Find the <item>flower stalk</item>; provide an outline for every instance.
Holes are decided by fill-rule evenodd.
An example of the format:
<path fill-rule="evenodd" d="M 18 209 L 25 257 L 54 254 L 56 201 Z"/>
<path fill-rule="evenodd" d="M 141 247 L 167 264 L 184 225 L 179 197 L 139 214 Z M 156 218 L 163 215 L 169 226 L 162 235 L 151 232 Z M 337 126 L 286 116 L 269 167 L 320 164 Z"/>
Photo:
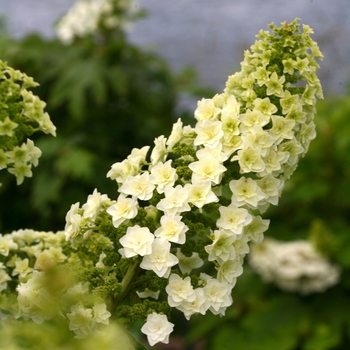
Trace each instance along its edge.
<path fill-rule="evenodd" d="M 113 305 L 111 311 L 113 315 L 116 309 L 123 301 L 126 295 L 128 294 L 130 287 L 135 279 L 139 270 L 140 262 L 138 259 L 134 259 L 134 261 L 130 264 L 128 269 L 121 283 L 122 291 L 113 297 Z"/>

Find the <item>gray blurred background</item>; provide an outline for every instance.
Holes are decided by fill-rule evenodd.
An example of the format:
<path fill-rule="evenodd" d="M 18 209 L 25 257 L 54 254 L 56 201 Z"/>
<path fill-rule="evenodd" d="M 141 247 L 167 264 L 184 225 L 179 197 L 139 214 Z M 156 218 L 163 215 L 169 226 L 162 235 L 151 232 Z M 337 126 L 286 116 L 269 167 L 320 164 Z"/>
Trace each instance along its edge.
<path fill-rule="evenodd" d="M 200 83 L 222 91 L 228 75 L 239 69 L 239 63 L 243 58 L 243 50 L 248 48 L 254 42 L 254 36 L 261 29 L 267 29 L 267 24 L 271 22 L 278 24 L 284 20 L 290 21 L 297 17 L 314 29 L 315 33 L 314 38 L 318 43 L 325 57 L 320 74 L 326 96 L 345 92 L 350 76 L 350 0 L 251 0 L 245 1 L 226 0 L 138 0 L 136 6 L 147 10 L 149 16 L 133 24 L 129 31 L 130 38 L 133 42 L 156 51 L 166 58 L 176 72 L 189 64 L 198 70 Z M 72 0 L 0 0 L 0 14 L 7 19 L 7 28 L 14 37 L 21 37 L 30 32 L 37 31 L 48 37 L 54 36 L 53 23 L 76 1 Z"/>

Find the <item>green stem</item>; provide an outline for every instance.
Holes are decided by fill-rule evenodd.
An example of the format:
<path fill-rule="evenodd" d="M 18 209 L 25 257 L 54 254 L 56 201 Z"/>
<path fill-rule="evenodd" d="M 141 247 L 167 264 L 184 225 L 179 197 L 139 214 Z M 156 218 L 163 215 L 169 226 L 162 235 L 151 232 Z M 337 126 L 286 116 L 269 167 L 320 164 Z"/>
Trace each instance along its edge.
<path fill-rule="evenodd" d="M 140 263 L 136 258 L 129 266 L 127 271 L 121 283 L 122 289 L 122 291 L 114 297 L 112 311 L 111 309 L 112 314 L 113 314 L 117 307 L 123 300 L 127 294 L 135 276 L 137 274 Z"/>

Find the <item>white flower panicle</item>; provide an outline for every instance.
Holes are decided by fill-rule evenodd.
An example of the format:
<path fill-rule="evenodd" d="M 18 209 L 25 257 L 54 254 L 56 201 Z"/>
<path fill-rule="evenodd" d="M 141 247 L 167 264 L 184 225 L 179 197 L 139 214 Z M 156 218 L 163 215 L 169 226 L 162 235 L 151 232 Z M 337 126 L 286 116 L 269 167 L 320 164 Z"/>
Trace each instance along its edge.
<path fill-rule="evenodd" d="M 340 276 L 340 268 L 330 262 L 318 252 L 316 250 L 309 241 L 302 240 L 289 242 L 282 242 L 271 238 L 267 238 L 259 245 L 253 246 L 249 258 L 249 262 L 251 266 L 261 277 L 266 282 L 274 283 L 283 290 L 300 293 L 305 295 L 317 292 L 322 292 L 338 283 Z"/>
<path fill-rule="evenodd" d="M 6 169 L 17 178 L 17 186 L 23 182 L 25 177 L 32 177 L 32 166 L 36 167 L 39 163 L 39 159 L 42 153 L 40 149 L 34 145 L 34 142 L 27 137 L 40 130 L 46 134 L 56 135 L 56 128 L 51 121 L 49 115 L 44 110 L 46 103 L 40 100 L 40 98 L 32 93 L 29 89 L 39 85 L 32 78 L 21 72 L 10 67 L 4 62 L 0 60 L 0 104 L 1 108 L 0 121 L 0 169 Z"/>
<path fill-rule="evenodd" d="M 67 216 L 66 239 L 77 243 L 93 235 L 103 234 L 110 238 L 119 257 L 114 260 L 108 259 L 111 271 L 129 268 L 118 280 L 124 290 L 119 295 L 121 299 L 132 290 L 144 297 L 165 294 L 169 307 L 179 309 L 188 320 L 193 314 L 211 312 L 216 315 L 224 315 L 226 308 L 232 304 L 231 291 L 242 272 L 244 259 L 250 250 L 249 242 L 260 243 L 270 222 L 259 215 L 264 213 L 270 204 L 277 205 L 286 180 L 291 176 L 315 135 L 314 117 L 316 97 L 322 98 L 322 89 L 316 74 L 318 67 L 317 59 L 323 59 L 316 43 L 310 38 L 308 29 L 300 32 L 298 20 L 283 24 L 279 29 L 271 24 L 272 34 L 263 31 L 257 36 L 259 40 L 246 52 L 240 71 L 229 77 L 224 92 L 209 99 L 200 100 L 194 114 L 197 121 L 195 127 L 184 126 L 179 119 L 174 125 L 168 139 L 162 135 L 155 139 L 153 148 L 134 149 L 126 159 L 113 165 L 107 175 L 118 184 L 119 197 L 114 201 L 95 192 L 84 206 L 73 205 Z M 166 319 L 167 309 L 154 310 L 152 306 L 144 316 L 147 320 L 142 330 L 148 337 L 149 343 L 166 342 L 172 329 Z M 202 265 L 214 267 L 212 277 L 203 273 Z M 139 287 L 137 281 L 138 273 L 142 276 Z M 164 288 L 164 278 L 169 280 Z"/>
<path fill-rule="evenodd" d="M 65 232 L 61 231 L 55 233 L 25 229 L 16 231 L 10 234 L 0 235 L 0 255 L 6 260 L 0 263 L 0 292 L 2 299 L 0 310 L 2 319 L 11 322 L 15 320 L 26 320 L 30 319 L 39 324 L 49 320 L 67 320 L 69 329 L 73 331 L 76 338 L 82 338 L 92 333 L 101 331 L 104 325 L 108 325 L 111 314 L 107 309 L 107 305 L 99 298 L 94 298 L 89 291 L 88 283 L 77 282 L 65 264 L 73 264 L 78 268 L 83 263 L 74 254 L 68 255 L 64 254 Z M 89 198 L 87 203 L 96 202 L 96 190 Z M 86 205 L 86 211 L 90 212 L 90 207 Z M 92 264 L 85 259 L 84 263 Z M 99 260 L 103 259 L 102 253 Z M 15 298 L 10 295 L 15 293 Z M 98 198 L 103 199 L 104 195 Z"/>
<path fill-rule="evenodd" d="M 108 30 L 123 29 L 128 25 L 133 13 L 133 1 L 129 0 L 80 0 L 73 5 L 67 13 L 61 19 L 58 23 L 56 29 L 57 36 L 64 44 L 69 45 L 73 43 L 78 38 L 83 38 L 89 35 L 97 34 L 99 30 L 103 29 Z"/>

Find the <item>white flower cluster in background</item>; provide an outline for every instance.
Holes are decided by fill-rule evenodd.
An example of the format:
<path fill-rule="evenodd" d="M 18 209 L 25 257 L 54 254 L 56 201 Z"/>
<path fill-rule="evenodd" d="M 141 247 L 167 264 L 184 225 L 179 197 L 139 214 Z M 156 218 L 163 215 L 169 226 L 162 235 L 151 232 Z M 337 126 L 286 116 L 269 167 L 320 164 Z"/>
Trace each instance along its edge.
<path fill-rule="evenodd" d="M 35 146 L 33 141 L 27 138 L 37 131 L 41 131 L 47 134 L 56 135 L 56 129 L 50 119 L 49 115 L 44 110 L 46 103 L 42 101 L 28 89 L 39 85 L 32 78 L 21 72 L 10 67 L 4 62 L 0 60 L 0 170 L 7 168 L 8 172 L 16 176 L 18 186 L 24 181 L 24 177 L 31 177 L 32 173 L 31 168 L 38 165 L 38 160 L 41 155 L 41 150 Z"/>
<path fill-rule="evenodd" d="M 101 26 L 107 29 L 124 28 L 128 23 L 126 13 L 131 12 L 134 4 L 132 0 L 81 0 L 76 2 L 57 24 L 56 29 L 57 36 L 64 44 L 69 45 L 73 43 L 76 38 L 82 38 L 95 33 L 99 30 Z"/>
<path fill-rule="evenodd" d="M 163 136 L 156 138 L 152 151 L 148 146 L 133 150 L 125 160 L 114 164 L 107 175 L 118 184 L 119 197 L 115 200 L 111 200 L 95 190 L 82 207 L 76 202 L 67 214 L 65 231 L 66 239 L 74 244 L 93 234 L 103 233 L 103 229 L 96 228 L 105 211 L 112 222 L 116 234 L 115 248 L 121 256 L 120 263 L 130 262 L 129 269 L 121 284 L 126 285 L 127 281 L 137 281 L 137 271 L 143 274 L 150 270 L 155 278 L 167 279 L 167 286 L 160 292 L 165 294 L 169 306 L 180 310 L 188 320 L 194 314 L 204 314 L 208 311 L 223 316 L 232 302 L 231 292 L 238 276 L 242 274 L 244 257 L 249 253 L 249 242 L 260 243 L 263 239 L 263 232 L 267 230 L 269 221 L 261 217 L 270 204 L 277 205 L 286 179 L 290 177 L 297 166 L 299 158 L 307 152 L 310 141 L 316 136 L 314 119 L 316 97 L 322 98 L 322 89 L 316 74 L 318 67 L 317 59 L 323 59 L 318 47 L 310 38 L 311 28 L 303 25 L 304 33 L 299 32 L 298 19 L 289 24 L 285 23 L 279 28 L 272 25 L 273 35 L 262 31 L 241 64 L 242 70 L 229 78 L 223 93 L 215 95 L 212 99 L 201 99 L 194 114 L 197 121 L 195 127 L 183 126 L 181 119 L 175 123 L 168 139 Z M 167 342 L 172 328 L 165 316 L 152 313 L 142 330 L 147 334 L 150 344 L 160 341 Z M 148 291 L 135 289 L 139 296 L 158 298 L 157 290 Z"/>
<path fill-rule="evenodd" d="M 251 249 L 249 256 L 249 264 L 261 277 L 264 281 L 276 284 L 281 289 L 286 291 L 295 292 L 306 295 L 317 292 L 323 292 L 327 289 L 337 284 L 340 278 L 340 269 L 335 265 L 330 262 L 316 250 L 309 241 L 301 240 L 289 242 L 283 242 L 270 238 L 266 238 L 260 245 L 254 245 Z"/>

